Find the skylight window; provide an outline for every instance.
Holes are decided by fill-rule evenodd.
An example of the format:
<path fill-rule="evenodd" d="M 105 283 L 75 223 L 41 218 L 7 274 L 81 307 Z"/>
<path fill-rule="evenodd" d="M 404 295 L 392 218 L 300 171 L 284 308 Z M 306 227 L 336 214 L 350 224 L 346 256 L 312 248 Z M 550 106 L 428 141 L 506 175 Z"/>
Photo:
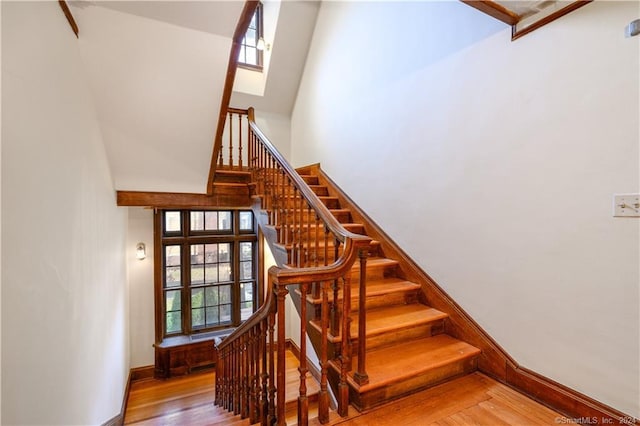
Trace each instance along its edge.
<path fill-rule="evenodd" d="M 264 48 L 263 29 L 263 6 L 260 2 L 255 12 L 245 35 L 242 41 L 238 60 L 239 62 L 239 66 L 251 69 L 256 69 L 261 71 L 263 66 L 263 52 Z"/>

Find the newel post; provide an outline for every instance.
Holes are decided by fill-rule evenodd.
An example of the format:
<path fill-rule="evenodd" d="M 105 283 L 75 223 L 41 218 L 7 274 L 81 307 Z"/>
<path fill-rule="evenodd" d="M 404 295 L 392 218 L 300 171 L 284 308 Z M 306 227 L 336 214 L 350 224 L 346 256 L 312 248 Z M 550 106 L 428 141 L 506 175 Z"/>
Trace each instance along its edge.
<path fill-rule="evenodd" d="M 369 380 L 368 375 L 365 368 L 366 364 L 366 265 L 368 254 L 368 249 L 359 249 L 360 273 L 359 296 L 359 318 L 358 345 L 358 362 L 357 369 L 353 376 L 355 381 L 360 385 L 368 384 Z"/>

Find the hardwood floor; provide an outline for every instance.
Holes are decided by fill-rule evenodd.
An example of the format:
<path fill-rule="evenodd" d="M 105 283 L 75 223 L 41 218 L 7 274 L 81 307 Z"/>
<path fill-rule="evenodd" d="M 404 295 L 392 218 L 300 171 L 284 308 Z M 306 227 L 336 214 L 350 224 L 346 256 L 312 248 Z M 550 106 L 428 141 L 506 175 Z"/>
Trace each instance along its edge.
<path fill-rule="evenodd" d="M 489 426 L 506 425 L 526 426 L 533 425 L 556 425 L 564 419 L 561 415 L 549 409 L 484 375 L 476 372 L 392 402 L 364 413 L 351 409 L 348 418 L 342 418 L 332 411 L 330 424 L 338 424 L 346 426 L 383 426 L 391 425 L 416 426 L 485 425 Z M 191 426 L 220 425 L 249 425 L 248 420 L 242 420 L 213 405 L 215 376 L 212 371 L 166 380 L 145 380 L 132 384 L 125 416 L 125 424 L 140 425 L 187 425 Z M 287 377 L 296 373 L 295 365 L 288 365 Z M 287 418 L 289 424 L 295 424 L 295 414 Z M 310 423 L 318 425 L 317 419 L 313 419 Z"/>

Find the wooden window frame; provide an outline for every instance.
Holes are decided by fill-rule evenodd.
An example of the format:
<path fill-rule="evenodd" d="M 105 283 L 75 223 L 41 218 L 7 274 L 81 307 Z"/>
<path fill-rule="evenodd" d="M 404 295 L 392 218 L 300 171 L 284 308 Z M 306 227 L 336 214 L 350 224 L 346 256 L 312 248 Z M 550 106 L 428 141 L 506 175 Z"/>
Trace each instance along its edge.
<path fill-rule="evenodd" d="M 252 217 L 252 230 L 240 230 L 240 212 L 251 211 L 246 209 L 176 209 L 156 210 L 154 217 L 154 288 L 156 345 L 164 340 L 180 336 L 187 337 L 236 327 L 242 323 L 241 318 L 240 283 L 251 282 L 253 286 L 253 313 L 258 309 L 261 299 L 258 276 L 260 272 L 258 232 L 255 217 Z M 231 322 L 212 326 L 197 328 L 192 327 L 191 320 L 191 289 L 201 285 L 192 286 L 190 282 L 191 259 L 190 248 L 192 244 L 214 244 L 217 243 L 231 243 L 230 259 L 232 269 Z M 165 287 L 165 246 L 179 245 L 181 254 L 181 286 L 174 288 L 181 291 L 181 331 L 167 334 L 166 323 L 165 293 L 175 289 Z M 232 223 L 230 231 L 190 231 L 190 216 L 192 211 L 231 211 Z M 249 280 L 240 280 L 240 261 L 239 250 L 241 242 L 251 242 L 253 246 L 253 278 Z M 176 232 L 164 232 L 164 218 L 167 211 L 179 211 L 182 229 L 180 233 Z"/>
<path fill-rule="evenodd" d="M 246 45 L 246 33 L 241 42 L 241 46 L 238 61 L 238 67 L 250 70 L 263 72 L 264 54 L 263 50 L 257 50 L 257 40 L 264 37 L 263 3 L 259 3 L 254 13 L 256 20 L 256 31 L 257 35 L 256 40 L 256 46 Z M 256 54 L 257 64 L 253 64 L 245 62 L 246 58 L 246 52 L 244 58 L 240 57 L 244 48 L 256 49 Z M 249 25 L 247 32 L 253 28 Z"/>

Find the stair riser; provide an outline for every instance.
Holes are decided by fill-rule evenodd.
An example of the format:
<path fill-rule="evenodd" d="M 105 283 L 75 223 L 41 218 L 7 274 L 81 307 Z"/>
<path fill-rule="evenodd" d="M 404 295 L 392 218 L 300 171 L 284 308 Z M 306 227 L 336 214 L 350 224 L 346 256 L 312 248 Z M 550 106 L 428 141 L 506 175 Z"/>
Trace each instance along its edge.
<path fill-rule="evenodd" d="M 373 267 L 368 265 L 366 269 L 366 276 L 367 280 L 375 280 L 382 279 L 385 277 L 392 276 L 395 270 L 396 270 L 396 266 L 377 266 Z M 358 284 L 360 281 L 360 272 L 359 268 L 354 268 L 351 272 L 351 279 L 352 284 Z"/>
<path fill-rule="evenodd" d="M 295 210 L 289 209 L 285 212 L 287 219 L 287 223 L 296 223 L 296 225 L 300 223 L 300 221 L 305 225 L 309 224 L 316 225 L 316 215 L 314 211 L 309 212 L 305 207 L 301 217 L 300 212 L 297 208 Z M 350 215 L 348 211 L 331 211 L 332 215 L 341 223 L 350 223 Z"/>
<path fill-rule="evenodd" d="M 317 235 L 320 241 L 324 241 L 326 234 L 329 241 L 333 240 L 335 236 L 330 232 L 326 233 L 323 225 L 317 226 L 314 222 L 306 226 L 301 227 L 297 225 L 295 227 L 291 225 L 278 227 L 281 236 L 284 236 L 285 232 L 289 235 L 302 233 L 305 237 L 309 234 L 313 240 Z M 345 229 L 350 232 L 358 234 L 364 234 L 364 228 L 361 226 L 345 226 Z"/>
<path fill-rule="evenodd" d="M 336 209 L 340 207 L 339 200 L 335 198 L 326 197 L 322 196 L 324 197 L 319 197 L 321 202 L 329 209 Z M 281 205 L 289 209 L 294 209 L 292 208 L 300 209 L 300 201 L 301 200 L 289 197 L 284 198 L 286 199 L 281 199 L 282 203 Z M 306 208 L 306 202 L 302 201 L 303 210 L 307 209 Z"/>
<path fill-rule="evenodd" d="M 367 410 L 383 404 L 391 400 L 396 399 L 435 385 L 450 379 L 470 373 L 477 369 L 477 362 L 475 357 L 439 367 L 417 376 L 415 376 L 403 381 L 397 382 L 360 394 L 350 388 L 350 395 L 351 403 L 360 411 Z"/>
<path fill-rule="evenodd" d="M 227 175 L 221 174 L 223 175 L 216 174 L 214 181 L 214 183 L 234 183 L 246 185 L 250 183 L 250 176 L 241 176 Z"/>

